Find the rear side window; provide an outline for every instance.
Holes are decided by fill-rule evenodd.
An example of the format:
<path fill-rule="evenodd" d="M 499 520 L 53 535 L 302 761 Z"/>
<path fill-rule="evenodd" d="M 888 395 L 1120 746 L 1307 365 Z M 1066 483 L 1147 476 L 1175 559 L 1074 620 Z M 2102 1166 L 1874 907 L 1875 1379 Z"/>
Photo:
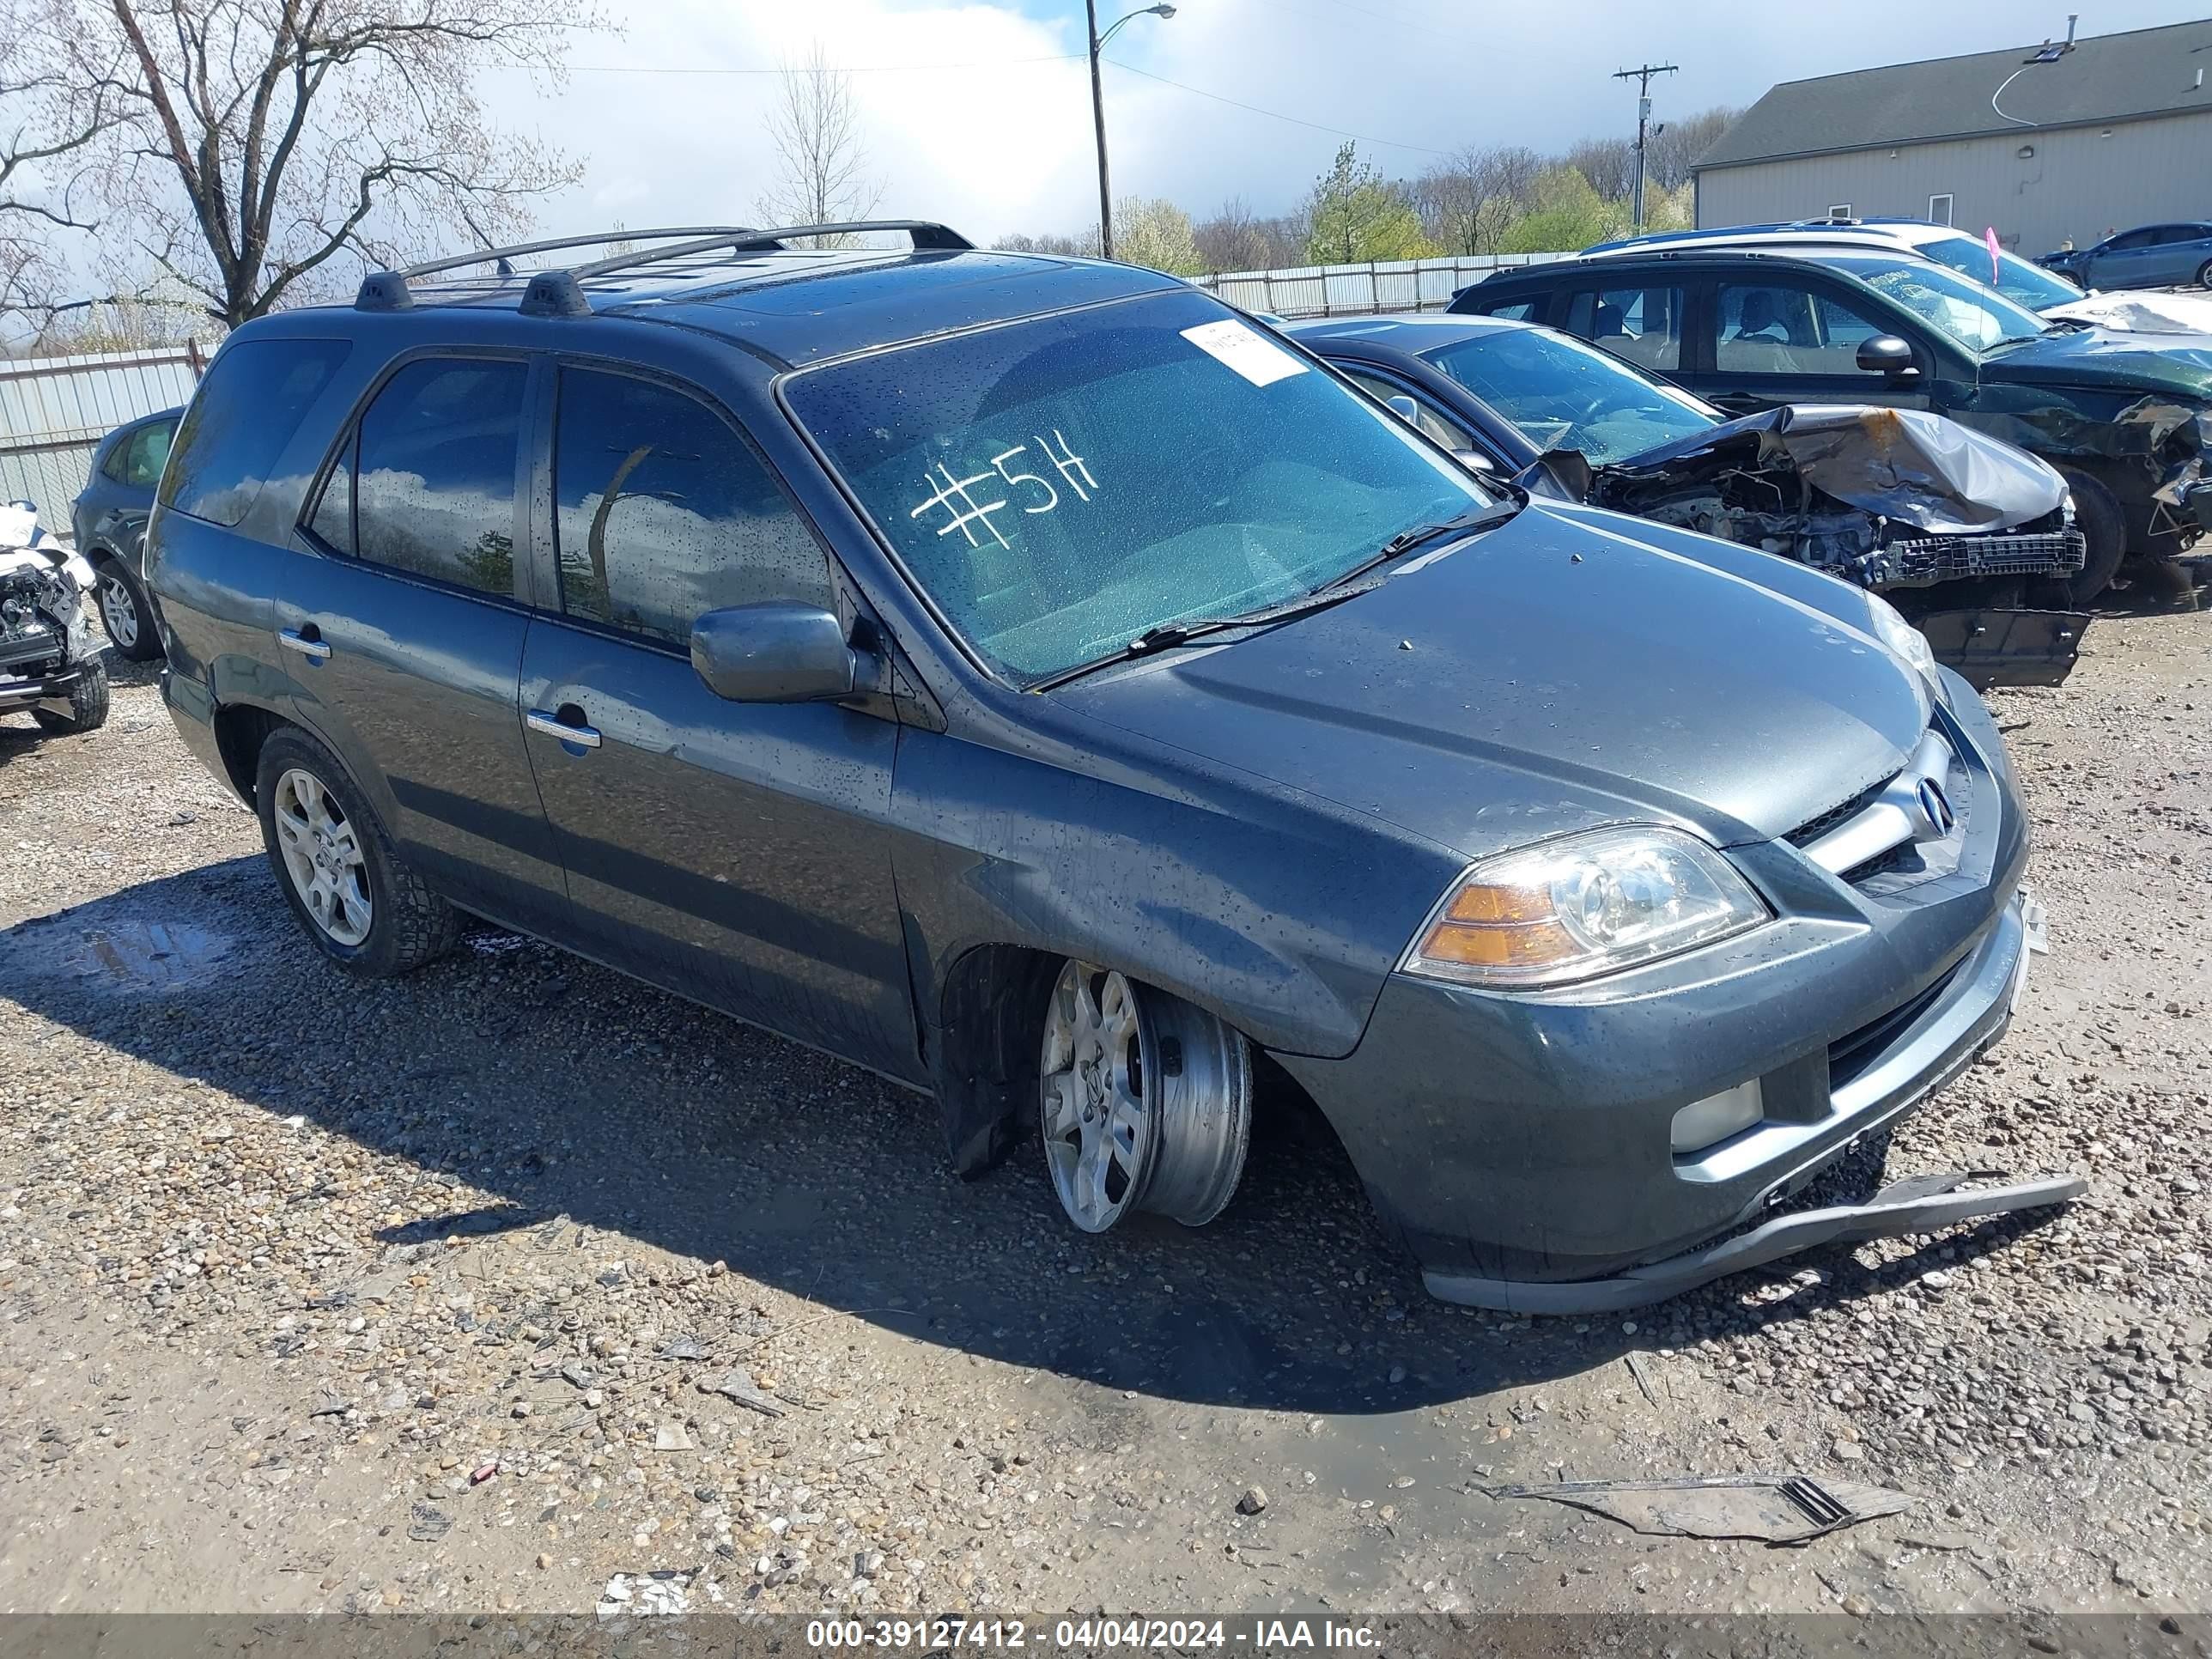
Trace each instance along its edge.
<path fill-rule="evenodd" d="M 527 372 L 524 364 L 507 361 L 434 359 L 412 362 L 393 374 L 366 410 L 325 485 L 310 522 L 317 537 L 335 550 L 395 570 L 501 597 L 513 595 L 517 455 Z"/>
<path fill-rule="evenodd" d="M 114 482 L 135 488 L 151 488 L 159 483 L 176 429 L 175 420 L 164 420 L 140 428 L 114 447 L 103 464 L 102 472 Z"/>
<path fill-rule="evenodd" d="M 165 475 L 163 502 L 172 509 L 228 526 L 239 524 L 257 497 L 270 468 L 351 349 L 347 341 L 267 338 L 237 342 L 219 353 L 174 436 L 174 464 Z"/>
<path fill-rule="evenodd" d="M 759 460 L 725 420 L 697 398 L 662 385 L 623 375 L 564 367 L 560 373 L 555 451 L 556 530 L 563 611 L 675 645 L 687 646 L 695 618 L 708 611 L 767 599 L 833 606 L 827 558 Z"/>

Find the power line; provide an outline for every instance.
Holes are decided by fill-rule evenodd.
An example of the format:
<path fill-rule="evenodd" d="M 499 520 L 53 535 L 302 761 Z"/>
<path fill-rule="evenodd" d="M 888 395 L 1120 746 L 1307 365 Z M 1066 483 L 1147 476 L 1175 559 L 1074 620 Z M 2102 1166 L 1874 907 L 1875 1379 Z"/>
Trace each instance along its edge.
<path fill-rule="evenodd" d="M 571 65 L 564 66 L 571 72 L 582 74 L 701 76 L 772 76 L 810 72 L 811 66 L 763 67 L 709 67 L 648 65 Z M 830 66 L 826 72 L 836 74 L 859 74 L 942 71 L 984 69 L 1084 60 L 1085 54 L 1073 53 L 1015 58 L 959 62 L 846 66 Z"/>
<path fill-rule="evenodd" d="M 1110 58 L 1103 60 L 1122 70 L 1220 103 L 1281 121 L 1355 141 L 1439 156 L 1449 154 L 1445 150 L 1382 138 L 1305 119 L 1248 103 L 1180 82 Z"/>

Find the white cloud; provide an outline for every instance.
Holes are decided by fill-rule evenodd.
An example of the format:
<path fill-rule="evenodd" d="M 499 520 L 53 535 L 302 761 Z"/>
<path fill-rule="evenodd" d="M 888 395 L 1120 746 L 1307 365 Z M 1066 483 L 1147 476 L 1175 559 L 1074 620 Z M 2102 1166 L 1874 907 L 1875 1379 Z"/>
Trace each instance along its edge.
<path fill-rule="evenodd" d="M 1653 88 L 1660 116 L 1754 100 L 1773 81 L 2014 44 L 2063 27 L 2063 20 L 1993 0 L 1858 0 L 1844 28 L 1826 10 L 1718 0 L 1553 7 L 1468 5 L 1464 0 L 1178 0 L 1175 19 L 1137 18 L 1115 39 L 1109 54 L 1170 78 L 1334 129 L 1441 151 L 1468 143 L 1524 143 L 1542 150 L 1633 130 L 1634 88 L 1607 76 L 1646 59 L 1682 65 Z M 623 39 L 580 41 L 577 64 L 699 68 L 775 66 L 821 40 L 830 62 L 848 65 L 996 64 L 853 77 L 873 167 L 886 179 L 885 216 L 941 218 L 980 238 L 1014 229 L 1075 231 L 1096 216 L 1096 187 L 1080 0 L 635 0 Z M 549 231 L 748 220 L 774 166 L 763 121 L 776 87 L 772 76 L 577 73 L 561 95 L 540 100 L 518 76 L 489 89 L 502 119 L 539 131 L 589 157 L 583 187 L 544 210 Z M 1108 68 L 1108 113 L 1115 194 L 1166 195 L 1201 214 L 1237 193 L 1264 213 L 1288 208 L 1327 162 L 1337 137 L 1231 106 Z M 2202 7 L 2166 0 L 2110 0 L 2082 20 L 2084 34 L 2184 20 Z M 1368 153 L 1389 173 L 1410 175 L 1432 158 L 1415 149 L 1375 147 Z M 1109 18 L 1141 0 L 1104 0 Z"/>

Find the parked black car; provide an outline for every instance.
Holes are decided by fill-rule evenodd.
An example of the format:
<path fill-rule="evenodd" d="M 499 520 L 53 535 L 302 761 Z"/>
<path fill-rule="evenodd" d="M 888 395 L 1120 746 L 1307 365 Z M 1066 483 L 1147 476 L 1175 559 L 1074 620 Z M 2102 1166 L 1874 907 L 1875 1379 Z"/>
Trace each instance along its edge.
<path fill-rule="evenodd" d="M 2068 610 L 2065 580 L 2081 570 L 2085 553 L 2062 480 L 2047 463 L 1942 416 L 1878 405 L 1790 405 L 1735 419 L 1595 347 L 1543 326 L 1476 315 L 1318 319 L 1285 325 L 1285 331 L 1465 459 L 1532 489 L 1708 533 L 1796 561 L 1887 594 L 1929 638 L 1938 659 L 1977 685 L 2062 684 L 2075 664 L 2088 616 Z"/>
<path fill-rule="evenodd" d="M 1499 272 L 1455 295 L 1451 310 L 1546 323 L 1595 343 L 1734 413 L 1807 401 L 1878 403 L 1940 412 L 2044 457 L 2066 477 L 2087 543 L 2087 564 L 2069 586 L 2075 602 L 2087 601 L 2110 582 L 2124 556 L 2168 560 L 2188 550 L 2212 521 L 2212 338 L 2110 331 L 2042 318 L 1980 284 L 1926 259 L 1879 251 L 1783 252 L 1699 248 L 1597 255 Z"/>
<path fill-rule="evenodd" d="M 2119 232 L 2087 248 L 2053 252 L 2038 262 L 2087 289 L 2128 289 L 2191 285 L 2212 289 L 2212 222 L 2186 222 L 2140 226 Z"/>
<path fill-rule="evenodd" d="M 490 253 L 370 277 L 353 307 L 290 309 L 234 332 L 185 412 L 149 536 L 172 713 L 186 743 L 257 809 L 279 887 L 318 951 L 356 973 L 404 972 L 453 943 L 457 907 L 529 932 L 934 1094 L 955 1165 L 972 1173 L 1033 1134 L 1069 1219 L 1095 1232 L 1145 1209 L 1202 1224 L 1230 1200 L 1267 1080 L 1310 1096 L 1443 1297 L 1510 1306 L 1630 1305 L 1819 1239 L 1903 1231 L 2077 1192 L 2065 1181 L 1765 1215 L 1850 1144 L 1910 1110 L 2005 1030 L 2039 915 L 2019 885 L 2029 834 L 1999 734 L 1979 700 L 1879 597 L 1745 548 L 1540 502 L 1474 475 L 1298 350 L 1174 278 L 1114 264 L 980 252 L 939 225 L 905 225 L 623 234 L 643 249 L 532 276 L 431 283 Z M 796 251 L 788 240 L 899 228 L 915 251 Z"/>
<path fill-rule="evenodd" d="M 172 408 L 124 424 L 108 434 L 94 452 L 86 487 L 72 505 L 76 545 L 94 568 L 97 580 L 97 607 L 105 629 L 118 654 L 134 661 L 151 660 L 161 651 L 144 584 L 143 536 L 155 494 L 182 410 Z"/>

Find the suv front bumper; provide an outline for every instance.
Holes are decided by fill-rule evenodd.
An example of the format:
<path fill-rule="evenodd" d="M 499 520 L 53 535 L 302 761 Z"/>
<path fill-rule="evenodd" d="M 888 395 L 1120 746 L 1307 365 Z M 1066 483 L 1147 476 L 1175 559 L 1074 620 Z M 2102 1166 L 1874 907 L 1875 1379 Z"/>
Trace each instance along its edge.
<path fill-rule="evenodd" d="M 1833 878 L 1785 842 L 1737 849 L 1732 855 L 1775 903 L 1777 921 L 1730 942 L 1607 979 L 1546 993 L 1487 993 L 1401 974 L 1388 981 L 1358 1048 L 1340 1060 L 1277 1055 L 1330 1120 L 1379 1210 L 1411 1247 L 1431 1291 L 1443 1299 L 1521 1311 L 1594 1311 L 1654 1302 L 1724 1273 L 1826 1239 L 1875 1236 L 2074 1195 L 2069 1182 L 1967 1194 L 1946 1190 L 1772 1220 L 1737 1239 L 1726 1237 L 1799 1192 L 1855 1142 L 1906 1115 L 2003 1036 L 2021 987 L 2040 911 L 2018 886 L 2027 853 L 2025 823 L 1995 729 L 1977 698 L 1959 687 L 1948 735 L 1974 781 L 1955 868 L 1932 876 Z M 1762 1099 L 1759 1121 L 1715 1143 L 1678 1153 L 1672 1135 L 1677 1112 L 1756 1079 Z"/>

